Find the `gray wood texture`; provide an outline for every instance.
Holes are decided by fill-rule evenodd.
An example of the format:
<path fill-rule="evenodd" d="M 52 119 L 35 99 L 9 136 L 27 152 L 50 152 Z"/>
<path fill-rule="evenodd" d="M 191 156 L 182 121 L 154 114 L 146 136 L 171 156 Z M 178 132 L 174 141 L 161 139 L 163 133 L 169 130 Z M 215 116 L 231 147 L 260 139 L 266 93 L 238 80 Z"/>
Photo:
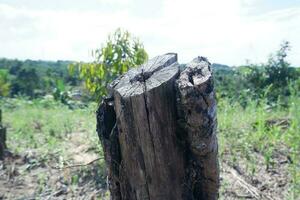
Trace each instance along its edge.
<path fill-rule="evenodd" d="M 177 61 L 177 54 L 169 53 L 154 58 L 137 68 L 132 69 L 112 82 L 109 87 L 110 94 L 101 104 L 97 112 L 97 131 L 102 144 L 108 171 L 109 186 L 112 200 L 138 200 L 145 199 L 158 200 L 217 199 L 218 191 L 218 181 L 219 177 L 217 159 L 216 118 L 216 106 L 210 64 L 206 59 L 199 57 L 194 59 L 181 73 Z"/>
<path fill-rule="evenodd" d="M 191 62 L 187 64 L 185 69 L 181 73 L 177 81 L 178 94 L 177 105 L 180 124 L 185 133 L 185 137 L 187 144 L 188 153 L 185 155 L 188 160 L 188 164 L 186 166 L 186 183 L 192 188 L 190 192 L 193 194 L 192 199 L 217 199 L 218 197 L 219 180 L 218 151 L 218 146 L 216 134 L 217 125 L 216 110 L 217 109 L 213 84 L 213 80 L 210 63 L 203 57 L 197 57 Z"/>

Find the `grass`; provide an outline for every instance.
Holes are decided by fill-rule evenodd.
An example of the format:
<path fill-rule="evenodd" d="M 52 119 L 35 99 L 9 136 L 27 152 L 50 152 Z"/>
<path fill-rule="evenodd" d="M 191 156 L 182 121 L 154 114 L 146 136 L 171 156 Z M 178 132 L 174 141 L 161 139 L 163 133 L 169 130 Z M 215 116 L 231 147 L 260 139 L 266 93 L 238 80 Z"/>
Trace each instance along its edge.
<path fill-rule="evenodd" d="M 34 149 L 39 152 L 45 154 L 54 153 L 58 151 L 63 151 L 63 144 L 68 136 L 74 132 L 85 132 L 90 143 L 93 148 L 101 148 L 98 144 L 98 139 L 95 133 L 95 117 L 93 113 L 96 107 L 96 106 L 92 104 L 85 109 L 79 109 L 71 110 L 66 106 L 51 100 L 44 100 L 46 99 L 30 101 L 23 99 L 8 99 L 0 101 L 3 112 L 3 119 L 4 123 L 8 128 L 8 147 L 14 152 L 20 153 L 30 149 Z"/>
<path fill-rule="evenodd" d="M 99 187 L 104 185 L 106 180 L 105 166 L 103 160 L 99 160 L 91 165 L 64 169 L 64 167 L 87 163 L 96 156 L 101 157 L 102 152 L 98 137 L 96 133 L 96 120 L 95 116 L 96 104 L 92 103 L 83 109 L 71 109 L 67 106 L 49 99 L 42 99 L 30 100 L 22 98 L 16 98 L 10 99 L 0 99 L 0 107 L 3 112 L 3 123 L 8 128 L 7 139 L 7 145 L 10 152 L 20 155 L 28 160 L 23 166 L 18 166 L 18 170 L 25 179 L 30 179 L 30 184 L 34 184 L 35 190 L 34 197 L 43 199 L 45 194 L 50 192 L 55 193 L 56 190 L 64 189 L 65 185 L 70 191 L 67 195 L 78 195 L 80 191 L 86 189 L 98 191 Z M 79 155 L 82 157 L 92 155 L 92 156 L 77 162 L 73 157 Z M 83 145 L 80 151 L 75 150 Z M 64 170 L 54 170 L 61 167 Z M 24 195 L 28 195 L 25 188 Z M 69 196 L 65 198 L 74 198 Z M 58 182 L 60 186 L 57 188 Z M 18 198 L 13 196 L 10 198 Z M 38 174 L 35 178 L 36 173 Z"/>
<path fill-rule="evenodd" d="M 276 154 L 280 153 L 289 159 L 289 176 L 290 180 L 289 185 L 289 190 L 285 195 L 286 199 L 300 199 L 300 122 L 300 98 L 294 95 L 290 99 L 288 108 L 277 107 L 270 109 L 266 102 L 262 101 L 258 102 L 250 101 L 245 109 L 237 103 L 231 103 L 226 98 L 219 102 L 218 118 L 220 155 L 220 163 L 226 161 L 232 166 L 238 165 L 242 159 L 246 167 L 247 174 L 254 176 L 259 170 L 259 168 L 265 168 L 267 171 L 275 167 L 277 160 Z M 258 153 L 262 157 L 257 157 Z M 261 159 L 264 159 L 261 165 Z M 274 121 L 274 124 L 269 124 Z"/>
<path fill-rule="evenodd" d="M 291 200 L 300 198 L 300 104 L 300 98 L 295 95 L 289 98 L 289 108 L 276 107 L 270 108 L 264 100 L 259 102 L 249 101 L 248 105 L 245 109 L 238 103 L 232 103 L 227 99 L 222 99 L 218 104 L 219 151 L 221 167 L 225 162 L 231 166 L 239 165 L 242 159 L 247 175 L 255 177 L 259 176 L 263 168 L 266 172 L 272 169 L 278 164 L 276 155 L 280 153 L 288 159 L 288 176 L 289 180 L 288 185 L 289 190 L 284 194 L 285 198 Z M 84 133 L 84 142 L 88 144 L 93 151 L 99 154 L 102 154 L 97 135 L 95 131 L 95 113 L 96 105 L 92 104 L 84 109 L 77 109 L 71 110 L 66 106 L 47 99 L 30 101 L 25 99 L 3 99 L 0 100 L 4 123 L 8 128 L 8 139 L 7 143 L 10 150 L 21 154 L 29 150 L 37 152 L 40 158 L 46 160 L 50 160 L 53 156 L 58 157 L 56 161 L 60 167 L 67 165 L 69 158 L 67 153 L 68 149 L 69 136 L 76 132 L 80 132 Z M 94 170 L 82 168 L 76 174 L 72 174 L 69 178 L 70 185 L 81 184 L 80 177 L 88 177 L 105 172 L 101 171 L 96 173 Z M 227 180 L 222 181 L 221 194 L 231 185 Z M 40 192 L 44 191 L 45 185 L 43 174 L 38 181 L 40 184 Z M 284 124 L 275 124 L 281 120 Z M 102 160 L 101 166 L 102 170 L 104 169 Z M 270 123 L 274 121 L 275 125 Z"/>

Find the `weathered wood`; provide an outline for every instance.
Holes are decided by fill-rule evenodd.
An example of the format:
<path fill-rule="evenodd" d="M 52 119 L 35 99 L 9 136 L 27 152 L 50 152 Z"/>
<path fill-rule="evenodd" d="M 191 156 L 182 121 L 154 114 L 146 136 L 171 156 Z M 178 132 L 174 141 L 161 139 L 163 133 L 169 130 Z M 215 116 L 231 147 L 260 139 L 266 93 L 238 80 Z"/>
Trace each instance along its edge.
<path fill-rule="evenodd" d="M 110 191 L 113 200 L 139 200 L 143 199 L 162 200 L 217 199 L 218 179 L 216 125 L 216 107 L 212 80 L 209 62 L 200 57 L 194 60 L 180 73 L 176 54 L 170 53 L 161 56 L 157 56 L 138 68 L 132 69 L 114 81 L 109 87 L 110 96 L 104 99 L 97 112 L 97 131 L 103 147 L 108 170 Z"/>
<path fill-rule="evenodd" d="M 4 158 L 4 152 L 6 148 L 6 129 L 2 124 L 2 112 L 0 109 L 0 160 L 3 160 Z"/>
<path fill-rule="evenodd" d="M 218 153 L 218 146 L 216 134 L 217 123 L 216 118 L 216 105 L 215 94 L 213 84 L 213 80 L 210 65 L 206 58 L 198 57 L 187 65 L 185 70 L 181 72 L 179 79 L 177 80 L 178 90 L 178 114 L 181 125 L 183 124 L 186 135 L 187 144 L 189 150 L 185 155 L 188 160 L 186 179 L 195 199 L 217 199 L 218 195 L 219 179 L 219 171 L 217 155 Z"/>

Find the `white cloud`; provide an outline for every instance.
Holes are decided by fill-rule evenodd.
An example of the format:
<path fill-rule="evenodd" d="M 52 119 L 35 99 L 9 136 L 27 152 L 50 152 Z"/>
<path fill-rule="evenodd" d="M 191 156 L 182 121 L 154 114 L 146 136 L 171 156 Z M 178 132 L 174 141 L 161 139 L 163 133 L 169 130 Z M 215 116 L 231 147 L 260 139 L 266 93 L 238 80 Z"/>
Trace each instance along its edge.
<path fill-rule="evenodd" d="M 202 0 L 194 1 L 166 0 L 162 1 L 156 0 L 151 3 L 143 4 L 136 0 L 100 0 L 99 5 L 99 11 L 95 8 L 82 10 L 78 9 L 63 10 L 19 8 L 15 6 L 0 3 L 0 57 L 11 57 L 41 59 L 61 59 L 90 60 L 91 58 L 88 52 L 98 47 L 105 41 L 107 34 L 111 32 L 118 27 L 126 28 L 144 42 L 146 48 L 151 56 L 167 52 L 178 52 L 180 61 L 185 62 L 198 55 L 206 56 L 213 62 L 238 65 L 244 63 L 247 58 L 255 62 L 264 62 L 269 54 L 278 48 L 279 44 L 282 40 L 290 40 L 293 47 L 290 58 L 291 62 L 296 65 L 300 65 L 300 38 L 300 29 L 298 25 L 300 18 L 300 7 L 278 10 L 254 16 L 247 14 L 247 8 L 255 6 L 256 0 L 230 0 L 226 1 L 216 0 L 206 1 Z M 115 9 L 108 12 L 103 11 L 108 4 L 111 6 L 116 4 Z"/>

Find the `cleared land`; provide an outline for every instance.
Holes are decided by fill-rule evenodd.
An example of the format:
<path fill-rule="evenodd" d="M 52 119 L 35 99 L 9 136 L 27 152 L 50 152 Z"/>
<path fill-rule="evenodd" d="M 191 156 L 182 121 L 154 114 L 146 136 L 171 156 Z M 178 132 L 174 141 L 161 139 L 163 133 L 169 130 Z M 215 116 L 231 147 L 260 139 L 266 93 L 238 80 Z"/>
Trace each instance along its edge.
<path fill-rule="evenodd" d="M 8 150 L 5 161 L 0 161 L 0 199 L 105 199 L 109 195 L 107 191 L 105 168 L 102 158 L 102 153 L 95 130 L 95 115 L 96 105 L 92 104 L 83 109 L 75 109 L 71 110 L 67 107 L 51 100 L 38 100 L 30 101 L 22 99 L 1 99 L 4 125 L 8 128 Z M 220 199 L 299 199 L 300 191 L 300 132 L 300 97 L 291 97 L 289 108 L 271 108 L 264 103 L 249 102 L 246 109 L 225 99 L 219 101 L 218 110 L 218 133 L 220 149 L 219 149 L 221 173 Z"/>

